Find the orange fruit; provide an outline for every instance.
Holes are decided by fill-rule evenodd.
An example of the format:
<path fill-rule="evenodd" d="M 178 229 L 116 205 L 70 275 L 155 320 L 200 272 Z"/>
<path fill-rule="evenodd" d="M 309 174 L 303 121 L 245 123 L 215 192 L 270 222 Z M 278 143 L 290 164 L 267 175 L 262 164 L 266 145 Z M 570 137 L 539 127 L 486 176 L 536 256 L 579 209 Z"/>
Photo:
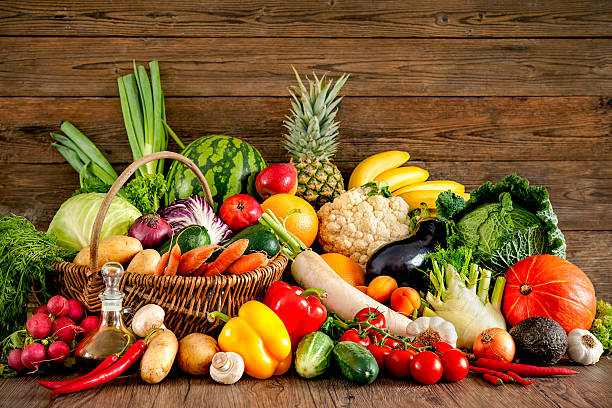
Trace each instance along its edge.
<path fill-rule="evenodd" d="M 285 219 L 285 228 L 299 238 L 307 247 L 311 246 L 316 238 L 318 231 L 318 218 L 315 210 L 308 202 L 301 198 L 291 194 L 281 193 L 272 195 L 261 204 L 262 211 L 266 212 L 269 208 L 282 223 Z M 298 210 L 289 215 L 292 210 Z"/>
<path fill-rule="evenodd" d="M 344 255 L 337 253 L 323 253 L 321 256 L 326 263 L 345 281 L 353 286 L 361 286 L 365 285 L 365 270 L 357 263 Z"/>

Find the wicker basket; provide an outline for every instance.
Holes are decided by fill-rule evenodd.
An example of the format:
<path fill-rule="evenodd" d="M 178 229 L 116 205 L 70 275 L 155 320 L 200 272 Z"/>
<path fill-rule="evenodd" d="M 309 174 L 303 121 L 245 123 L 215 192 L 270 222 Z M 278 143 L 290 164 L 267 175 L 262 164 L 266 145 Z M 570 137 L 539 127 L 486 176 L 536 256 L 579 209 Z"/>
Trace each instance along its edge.
<path fill-rule="evenodd" d="M 275 281 L 280 279 L 288 261 L 284 255 L 280 254 L 265 267 L 240 275 L 223 275 L 210 277 L 157 276 L 134 273 L 125 273 L 121 287 L 125 294 L 123 305 L 135 309 L 149 303 L 159 304 L 166 312 L 165 326 L 174 331 L 179 338 L 192 332 L 212 333 L 219 323 L 209 324 L 206 319 L 208 312 L 215 310 L 223 311 L 231 316 L 236 314 L 240 306 L 248 300 L 261 299 L 269 286 Z M 176 153 L 170 152 L 158 152 L 142 158 L 131 164 L 115 181 L 101 205 L 92 229 L 90 252 L 91 263 L 89 267 L 66 262 L 52 264 L 59 273 L 59 280 L 65 295 L 81 301 L 89 312 L 100 312 L 102 303 L 98 296 L 105 288 L 97 261 L 98 244 L 103 221 L 113 199 L 121 187 L 138 168 L 151 161 L 162 159 L 178 160 L 188 166 L 196 175 L 203 188 L 206 200 L 212 204 L 212 198 L 207 182 L 198 167 L 190 160 Z"/>

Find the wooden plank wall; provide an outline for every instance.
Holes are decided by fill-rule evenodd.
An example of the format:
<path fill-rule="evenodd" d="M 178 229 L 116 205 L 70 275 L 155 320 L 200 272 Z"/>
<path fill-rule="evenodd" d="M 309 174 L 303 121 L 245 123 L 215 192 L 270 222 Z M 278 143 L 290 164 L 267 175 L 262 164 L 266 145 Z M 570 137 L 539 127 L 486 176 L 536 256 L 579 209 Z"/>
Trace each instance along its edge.
<path fill-rule="evenodd" d="M 433 178 L 457 179 L 471 188 L 514 171 L 547 188 L 568 241 L 569 257 L 592 277 L 600 296 L 612 292 L 610 265 L 612 233 L 612 3 L 608 0 L 525 0 L 363 1 L 215 1 L 177 0 L 172 2 L 130 1 L 21 1 L 0 1 L 0 213 L 13 212 L 28 216 L 39 228 L 46 228 L 58 206 L 78 185 L 77 175 L 50 145 L 49 131 L 57 130 L 61 120 L 69 119 L 96 143 L 120 170 L 131 160 L 118 100 L 116 78 L 131 71 L 132 60 L 142 63 L 158 58 L 167 102 L 168 121 L 186 142 L 209 133 L 223 133 L 246 139 L 260 149 L 271 163 L 287 159 L 277 140 L 282 133 L 281 122 L 289 107 L 287 86 L 294 83 L 290 65 L 303 72 L 351 73 L 339 114 L 342 146 L 335 160 L 345 174 L 367 154 L 398 147 L 408 150 L 417 164 L 429 169 Z"/>

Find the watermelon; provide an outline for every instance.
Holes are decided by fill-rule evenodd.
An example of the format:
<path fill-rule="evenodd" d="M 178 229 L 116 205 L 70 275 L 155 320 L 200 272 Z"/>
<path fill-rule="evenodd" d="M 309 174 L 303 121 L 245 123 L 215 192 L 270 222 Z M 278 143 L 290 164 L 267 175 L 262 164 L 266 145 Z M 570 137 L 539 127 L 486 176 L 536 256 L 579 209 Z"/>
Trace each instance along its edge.
<path fill-rule="evenodd" d="M 209 135 L 198 139 L 189 144 L 180 154 L 192 160 L 200 169 L 208 182 L 214 202 L 215 212 L 227 198 L 235 194 L 242 193 L 256 197 L 255 180 L 258 173 L 266 167 L 266 163 L 259 151 L 248 143 L 233 137 L 221 135 Z M 165 198 L 166 205 L 170 205 L 173 200 L 186 198 L 198 194 L 202 195 L 203 190 L 195 174 L 186 166 L 180 162 L 174 161 L 171 166 L 166 177 L 168 188 Z"/>

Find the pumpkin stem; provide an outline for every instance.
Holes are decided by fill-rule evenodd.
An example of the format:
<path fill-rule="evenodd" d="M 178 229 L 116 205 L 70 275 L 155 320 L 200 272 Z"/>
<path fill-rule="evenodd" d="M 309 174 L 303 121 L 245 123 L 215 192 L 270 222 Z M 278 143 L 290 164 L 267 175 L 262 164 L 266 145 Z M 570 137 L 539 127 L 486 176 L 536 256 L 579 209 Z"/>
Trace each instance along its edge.
<path fill-rule="evenodd" d="M 532 289 L 531 285 L 528 283 L 522 283 L 520 287 L 520 293 L 523 295 L 528 295 L 530 292 L 531 294 Z"/>

